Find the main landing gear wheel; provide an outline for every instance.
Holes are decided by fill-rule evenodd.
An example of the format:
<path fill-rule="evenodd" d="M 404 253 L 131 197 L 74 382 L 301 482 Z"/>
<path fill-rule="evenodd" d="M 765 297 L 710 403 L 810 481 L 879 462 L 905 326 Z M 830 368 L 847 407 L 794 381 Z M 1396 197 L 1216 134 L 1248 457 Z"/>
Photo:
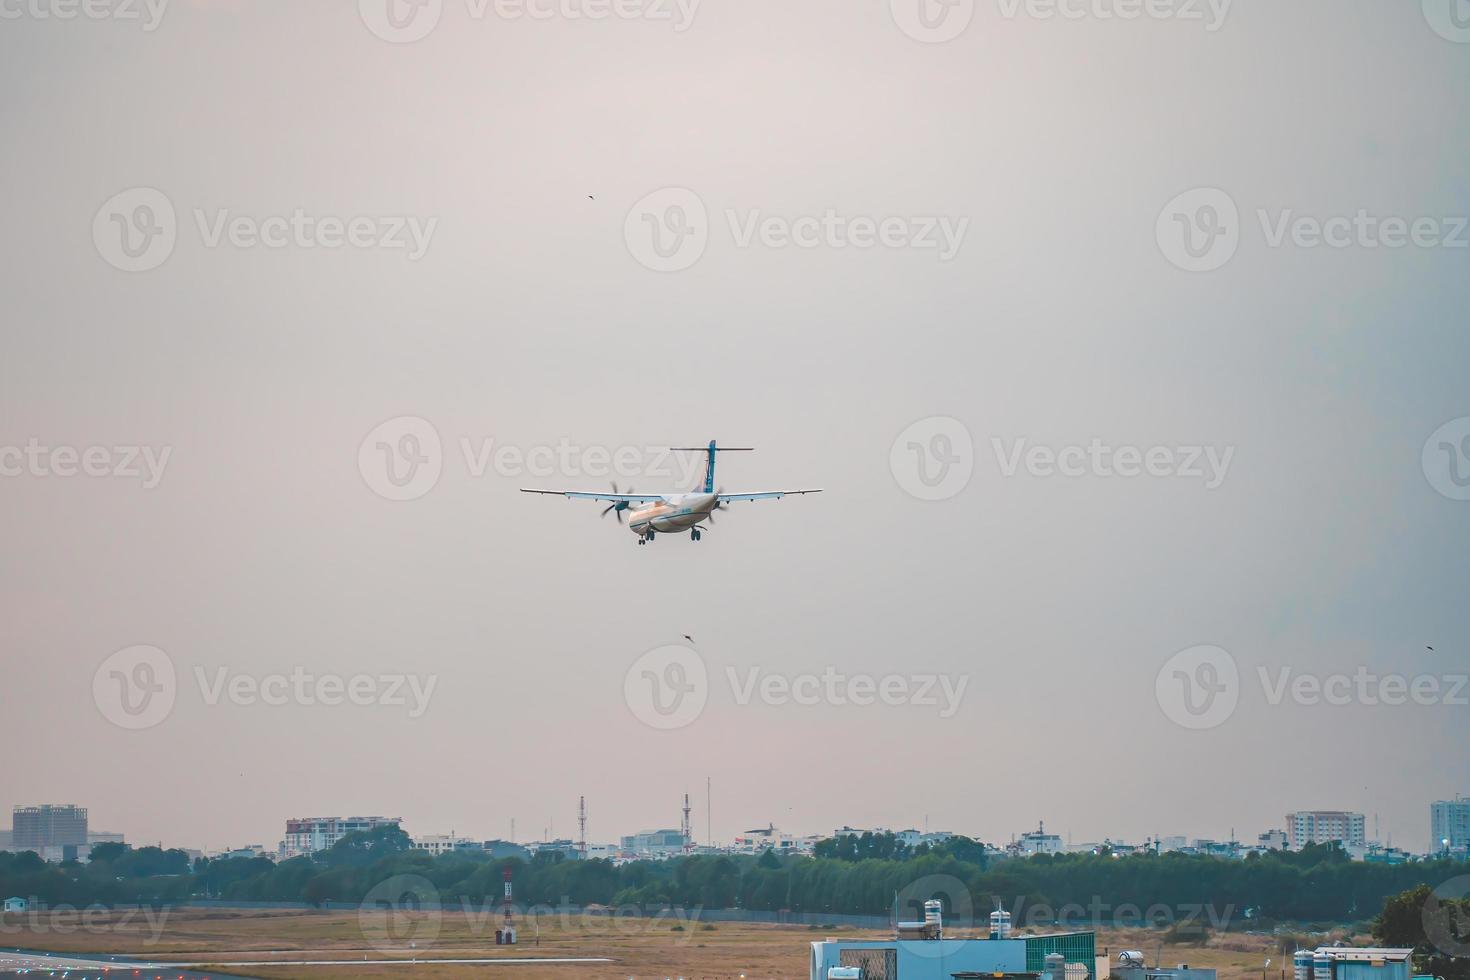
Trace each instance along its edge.
<path fill-rule="evenodd" d="M 696 528 L 691 530 L 691 539 L 696 542 L 701 539 L 701 533 L 699 529 Z"/>

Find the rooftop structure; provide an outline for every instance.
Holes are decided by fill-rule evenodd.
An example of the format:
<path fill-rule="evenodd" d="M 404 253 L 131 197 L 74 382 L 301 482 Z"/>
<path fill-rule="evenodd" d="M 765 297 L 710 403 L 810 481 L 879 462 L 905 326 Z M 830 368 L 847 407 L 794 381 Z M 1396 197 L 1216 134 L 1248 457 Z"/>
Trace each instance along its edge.
<path fill-rule="evenodd" d="M 1019 839 L 1011 844 L 1009 849 L 1014 853 L 1021 856 L 1030 856 L 1044 853 L 1051 854 L 1060 853 L 1065 849 L 1062 839 L 1059 835 L 1045 833 L 1044 822 L 1039 822 L 1037 830 L 1023 834 Z"/>

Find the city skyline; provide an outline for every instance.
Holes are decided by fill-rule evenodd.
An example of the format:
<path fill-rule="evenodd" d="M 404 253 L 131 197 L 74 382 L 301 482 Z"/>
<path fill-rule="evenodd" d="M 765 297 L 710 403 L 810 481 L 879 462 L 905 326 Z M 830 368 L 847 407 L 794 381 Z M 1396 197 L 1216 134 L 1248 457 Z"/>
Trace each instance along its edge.
<path fill-rule="evenodd" d="M 327 844 L 289 846 L 293 823 L 316 820 L 367 821 L 362 827 L 354 826 L 345 829 L 370 829 L 374 821 L 393 822 L 415 839 L 449 837 L 486 841 L 496 840 L 526 845 L 563 841 L 580 842 L 575 831 L 549 821 L 541 827 L 540 836 L 529 837 L 511 830 L 504 835 L 474 831 L 475 822 L 457 824 L 446 828 L 415 827 L 408 818 L 324 811 L 316 816 L 297 814 L 279 819 L 278 826 L 285 825 L 285 832 L 261 834 L 249 840 L 220 842 L 170 841 L 151 835 L 137 835 L 125 831 L 115 834 L 140 847 L 151 844 L 210 852 L 261 846 L 268 853 L 318 850 Z M 1311 811 L 1291 811 L 1273 825 L 1247 829 L 1234 824 L 1225 832 L 1213 833 L 1183 828 L 1167 828 L 1135 838 L 1113 834 L 1092 835 L 1054 826 L 1050 832 L 1067 848 L 1112 843 L 1138 847 L 1151 842 L 1156 846 L 1178 840 L 1191 847 L 1197 842 L 1237 843 L 1245 847 L 1270 834 L 1281 834 L 1292 849 L 1299 849 L 1291 819 L 1298 814 L 1321 814 L 1357 817 L 1361 843 L 1399 849 L 1414 854 L 1438 853 L 1441 843 L 1426 832 L 1427 847 L 1419 850 L 1395 839 L 1391 829 L 1379 827 L 1378 814 L 1355 811 Z M 854 831 L 931 833 L 930 822 L 925 814 L 919 821 L 854 826 L 844 823 L 832 829 L 815 830 L 768 821 L 744 824 L 723 837 L 717 832 L 712 841 L 701 834 L 699 821 L 692 822 L 694 846 L 726 847 L 751 831 L 769 828 L 796 839 L 823 839 Z M 590 832 L 585 841 L 590 848 L 610 846 L 634 833 L 677 830 L 678 821 L 653 822 L 635 827 L 622 828 L 601 838 Z M 960 835 L 1001 848 L 1038 832 L 1029 828 L 1013 829 L 1003 836 L 989 837 L 944 825 L 933 825 L 932 832 Z M 1445 800 L 1427 802 L 1426 824 L 1432 821 Z M 17 813 L 22 806 L 69 807 L 75 804 L 15 804 Z M 1319 839 L 1338 839 L 1353 844 L 1351 833 L 1342 837 L 1317 835 Z M 1448 801 L 1470 807 L 1470 801 L 1456 795 Z M 84 827 L 89 808 L 82 809 Z M 1046 821 L 1042 818 L 1036 824 L 1044 830 Z"/>

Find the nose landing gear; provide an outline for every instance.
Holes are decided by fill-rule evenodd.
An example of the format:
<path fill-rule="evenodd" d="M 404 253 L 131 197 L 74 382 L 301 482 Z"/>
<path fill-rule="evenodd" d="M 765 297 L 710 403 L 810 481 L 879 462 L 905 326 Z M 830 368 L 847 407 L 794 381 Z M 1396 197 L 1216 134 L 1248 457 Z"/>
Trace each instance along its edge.
<path fill-rule="evenodd" d="M 690 535 L 692 541 L 696 542 L 700 541 L 702 536 L 700 528 L 696 527 L 691 529 Z"/>

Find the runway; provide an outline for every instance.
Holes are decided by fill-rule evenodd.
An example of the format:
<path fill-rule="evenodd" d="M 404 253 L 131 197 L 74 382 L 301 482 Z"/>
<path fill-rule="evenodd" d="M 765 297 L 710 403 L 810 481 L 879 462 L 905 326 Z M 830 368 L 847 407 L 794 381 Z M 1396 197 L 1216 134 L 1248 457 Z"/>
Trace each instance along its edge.
<path fill-rule="evenodd" d="M 65 974 L 69 980 L 110 980 L 117 975 L 161 980 L 253 980 L 247 976 L 213 973 L 207 974 L 195 972 L 186 968 L 197 964 L 163 963 L 133 960 L 125 956 L 57 954 L 36 951 L 0 950 L 0 978 L 56 974 Z"/>
<path fill-rule="evenodd" d="M 202 966 L 216 966 L 232 969 L 266 966 L 288 966 L 343 967 L 359 965 L 404 966 L 427 964 L 480 965 L 488 966 L 606 964 L 614 961 L 605 957 L 518 957 L 346 959 L 314 959 L 226 961 L 157 961 L 132 959 L 126 956 L 58 954 L 26 950 L 0 951 L 0 977 L 29 975 L 40 971 L 70 973 L 68 980 L 110 979 L 115 973 L 142 978 L 151 976 L 163 980 L 252 980 L 240 974 L 199 973 L 192 969 Z"/>

